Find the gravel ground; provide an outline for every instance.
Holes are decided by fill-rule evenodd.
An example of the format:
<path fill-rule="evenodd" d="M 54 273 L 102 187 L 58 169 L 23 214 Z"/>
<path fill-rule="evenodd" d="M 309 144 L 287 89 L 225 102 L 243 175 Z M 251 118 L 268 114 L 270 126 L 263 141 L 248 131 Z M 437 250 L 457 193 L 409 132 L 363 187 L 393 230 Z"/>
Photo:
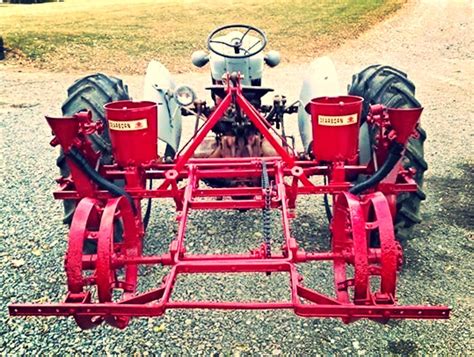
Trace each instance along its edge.
<path fill-rule="evenodd" d="M 417 354 L 470 355 L 474 354 L 472 261 L 474 220 L 470 194 L 473 189 L 473 89 L 471 83 L 474 73 L 472 31 L 472 3 L 429 0 L 410 4 L 396 15 L 355 40 L 346 43 L 330 54 L 338 67 L 341 83 L 349 82 L 351 74 L 372 63 L 388 63 L 407 71 L 418 87 L 417 96 L 426 108 L 422 120 L 427 133 L 426 156 L 431 168 L 425 175 L 428 199 L 423 206 L 423 222 L 416 230 L 405 251 L 406 265 L 400 277 L 399 298 L 401 303 L 450 304 L 454 309 L 449 321 L 413 321 L 391 322 L 385 326 L 363 320 L 346 326 L 337 320 L 302 319 L 283 311 L 254 312 L 172 311 L 158 319 L 135 319 L 124 332 L 103 326 L 94 330 L 81 332 L 70 319 L 8 318 L 6 304 L 15 301 L 60 301 L 65 293 L 63 266 L 66 229 L 61 223 L 61 206 L 52 200 L 53 179 L 57 174 L 54 164 L 56 153 L 48 145 L 50 132 L 42 117 L 46 113 L 57 113 L 67 87 L 77 76 L 69 74 L 19 73 L 4 67 L 0 73 L 1 180 L 0 201 L 0 350 L 3 354 L 122 353 L 208 354 L 253 353 L 268 355 L 349 354 Z M 245 250 L 259 242 L 260 214 L 256 213 L 225 212 L 208 215 L 198 211 L 192 215 L 188 244 L 193 252 L 232 252 Z M 274 300 L 288 294 L 285 274 L 274 274 L 269 278 L 250 274 L 246 276 L 221 277 L 195 276 L 179 280 L 175 298 L 247 298 Z M 328 245 L 321 200 L 316 199 L 300 203 L 300 214 L 294 225 L 294 233 L 305 249 L 323 249 Z M 155 205 L 147 250 L 165 250 L 174 233 L 174 214 L 169 204 Z M 304 65 L 288 65 L 267 71 L 266 84 L 294 99 L 297 95 Z M 332 282 L 328 265 L 302 268 L 309 286 L 328 288 Z M 200 88 L 207 84 L 208 74 L 187 74 L 178 76 L 178 81 Z M 157 270 L 143 270 L 142 287 L 152 286 L 158 279 Z M 139 99 L 141 91 L 141 77 L 126 77 L 132 92 Z M 225 236 L 239 239 L 224 240 Z"/>

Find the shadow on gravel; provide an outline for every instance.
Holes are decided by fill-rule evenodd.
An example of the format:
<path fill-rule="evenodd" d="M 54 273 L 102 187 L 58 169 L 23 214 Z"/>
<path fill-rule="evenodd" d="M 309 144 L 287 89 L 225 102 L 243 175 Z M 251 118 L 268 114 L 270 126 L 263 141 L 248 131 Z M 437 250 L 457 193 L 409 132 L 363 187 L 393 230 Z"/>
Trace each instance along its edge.
<path fill-rule="evenodd" d="M 472 201 L 471 194 L 474 189 L 474 167 L 466 163 L 457 166 L 463 172 L 462 176 L 456 178 L 444 176 L 431 177 L 426 179 L 425 186 L 429 188 L 434 194 L 432 199 L 440 202 L 441 209 L 432 213 L 427 218 L 431 220 L 440 220 L 450 225 L 453 223 L 463 228 L 472 229 L 474 226 L 474 211 L 472 208 Z"/>
<path fill-rule="evenodd" d="M 300 247 L 308 251 L 325 251 L 330 250 L 330 236 L 327 219 L 321 213 L 325 208 L 317 202 L 312 202 L 308 207 L 303 204 L 299 204 L 296 218 L 292 223 L 292 234 L 297 241 Z"/>
<path fill-rule="evenodd" d="M 417 350 L 417 345 L 414 341 L 410 340 L 400 340 L 398 341 L 390 341 L 388 344 L 388 352 L 393 353 L 399 355 L 407 356 L 413 354 L 415 354 Z"/>

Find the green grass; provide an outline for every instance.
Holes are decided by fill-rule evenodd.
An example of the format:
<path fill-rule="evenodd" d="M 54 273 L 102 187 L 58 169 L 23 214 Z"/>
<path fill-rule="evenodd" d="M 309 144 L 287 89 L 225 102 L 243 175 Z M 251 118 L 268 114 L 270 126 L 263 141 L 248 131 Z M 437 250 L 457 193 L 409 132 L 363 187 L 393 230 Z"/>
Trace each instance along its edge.
<path fill-rule="evenodd" d="M 148 61 L 153 58 L 158 59 L 175 71 L 185 71 L 191 69 L 190 56 L 194 50 L 203 49 L 206 36 L 213 28 L 226 23 L 244 22 L 262 28 L 269 36 L 269 48 L 280 50 L 287 61 L 303 61 L 358 35 L 365 30 L 400 8 L 407 0 L 367 0 L 363 1 L 347 0 L 332 1 L 328 0 L 317 1 L 281 0 L 272 1 L 232 0 L 212 1 L 208 0 L 164 1 L 141 0 L 130 2 L 114 2 L 110 0 L 66 0 L 66 2 L 35 5 L 0 5 L 0 33 L 9 51 L 8 61 L 56 71 L 105 70 L 122 73 L 142 73 Z"/>

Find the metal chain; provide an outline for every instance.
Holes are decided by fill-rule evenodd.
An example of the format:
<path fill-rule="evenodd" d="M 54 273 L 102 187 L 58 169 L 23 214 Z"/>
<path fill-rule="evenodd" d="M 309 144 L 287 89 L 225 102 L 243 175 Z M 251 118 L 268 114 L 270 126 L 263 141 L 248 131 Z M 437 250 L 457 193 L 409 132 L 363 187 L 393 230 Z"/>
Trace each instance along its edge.
<path fill-rule="evenodd" d="M 264 196 L 265 206 L 262 210 L 263 228 L 263 236 L 265 244 L 266 250 L 266 256 L 271 258 L 271 190 L 272 192 L 268 174 L 266 162 L 262 160 L 262 176 L 261 181 L 262 187 L 264 191 Z"/>

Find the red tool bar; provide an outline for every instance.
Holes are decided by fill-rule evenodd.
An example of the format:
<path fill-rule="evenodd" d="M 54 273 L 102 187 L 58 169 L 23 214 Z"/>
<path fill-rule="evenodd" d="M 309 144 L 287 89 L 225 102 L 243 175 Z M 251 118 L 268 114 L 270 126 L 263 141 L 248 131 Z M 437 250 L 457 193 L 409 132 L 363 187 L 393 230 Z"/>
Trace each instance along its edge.
<path fill-rule="evenodd" d="M 135 317 L 155 317 L 163 315 L 167 309 L 202 309 L 225 310 L 258 310 L 293 309 L 297 315 L 305 317 L 345 318 L 356 319 L 360 318 L 383 319 L 395 318 L 410 319 L 449 319 L 450 308 L 440 307 L 414 306 L 373 306 L 302 304 L 294 305 L 290 302 L 225 302 L 203 301 L 188 301 L 174 302 L 163 304 L 123 304 L 113 303 L 91 304 L 68 303 L 46 304 L 9 304 L 9 313 L 13 316 L 71 316 L 75 315 L 94 316 L 102 316 L 115 315 Z"/>

